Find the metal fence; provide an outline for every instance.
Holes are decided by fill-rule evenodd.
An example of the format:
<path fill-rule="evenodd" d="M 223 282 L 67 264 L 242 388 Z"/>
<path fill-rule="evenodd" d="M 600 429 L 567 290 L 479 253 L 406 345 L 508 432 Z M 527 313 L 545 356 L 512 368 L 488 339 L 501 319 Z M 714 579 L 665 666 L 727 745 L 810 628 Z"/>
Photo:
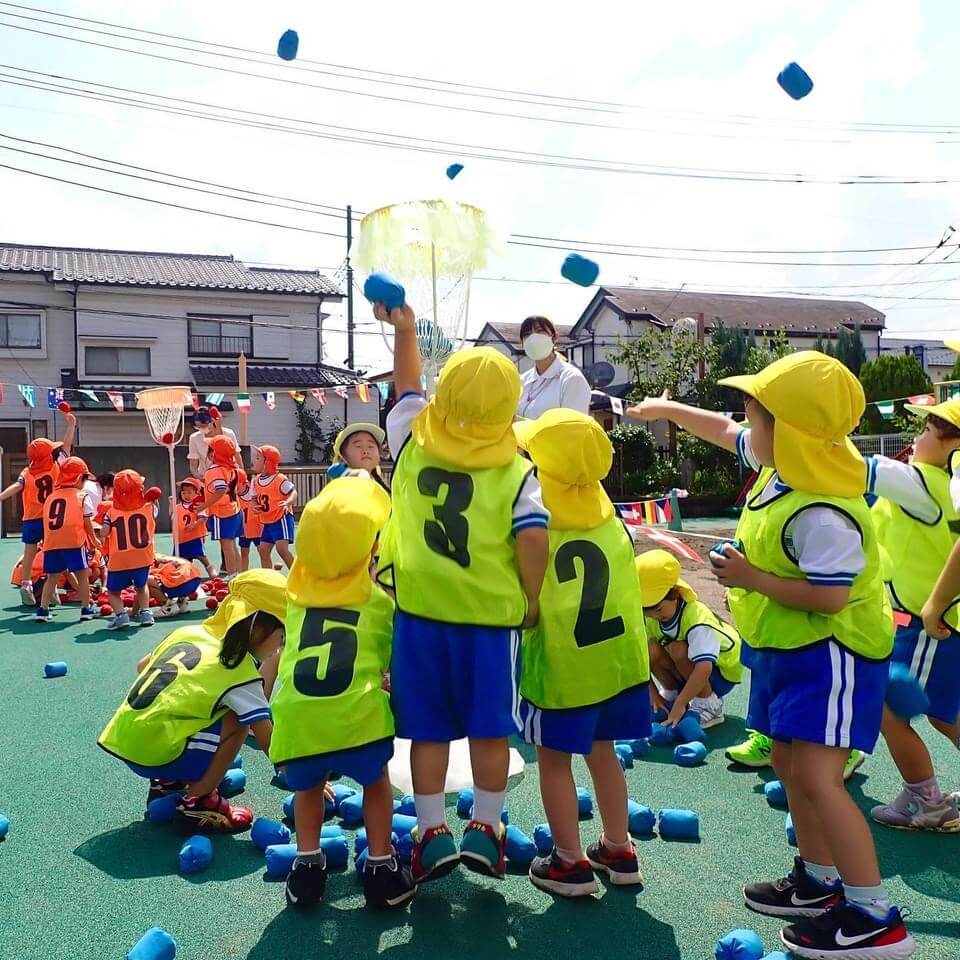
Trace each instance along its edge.
<path fill-rule="evenodd" d="M 911 445 L 914 438 L 912 433 L 899 433 L 895 434 L 865 435 L 855 435 L 850 438 L 863 456 L 880 455 L 895 458 Z"/>

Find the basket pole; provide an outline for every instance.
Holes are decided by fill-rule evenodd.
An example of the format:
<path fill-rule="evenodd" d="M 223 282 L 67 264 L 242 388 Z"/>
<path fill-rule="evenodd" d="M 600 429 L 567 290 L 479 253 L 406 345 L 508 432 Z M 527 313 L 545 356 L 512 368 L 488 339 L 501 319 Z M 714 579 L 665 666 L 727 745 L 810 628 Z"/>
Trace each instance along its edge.
<path fill-rule="evenodd" d="M 169 473 L 171 497 L 169 512 L 170 517 L 173 547 L 173 556 L 179 556 L 179 539 L 176 518 L 176 481 L 175 472 L 174 449 L 173 445 L 167 445 L 169 464 Z"/>

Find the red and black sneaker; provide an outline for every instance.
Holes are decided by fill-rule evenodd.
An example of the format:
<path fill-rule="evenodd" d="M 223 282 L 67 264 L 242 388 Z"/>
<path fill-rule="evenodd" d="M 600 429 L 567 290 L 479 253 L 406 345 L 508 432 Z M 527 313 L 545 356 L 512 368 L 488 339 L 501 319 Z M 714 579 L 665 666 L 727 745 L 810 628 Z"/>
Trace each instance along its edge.
<path fill-rule="evenodd" d="M 820 916 L 802 920 L 780 930 L 781 940 L 792 954 L 812 960 L 825 960 L 835 958 L 839 960 L 905 960 L 915 953 L 916 943 L 906 929 L 900 910 L 893 906 L 885 917 L 879 919 L 856 906 L 845 901 Z"/>
<path fill-rule="evenodd" d="M 245 807 L 233 806 L 219 795 L 218 791 L 214 790 L 208 795 L 201 797 L 182 797 L 177 805 L 177 817 L 180 828 L 194 832 L 213 832 L 236 833 L 250 829 L 253 819 L 253 811 Z"/>
<path fill-rule="evenodd" d="M 187 785 L 184 781 L 165 780 L 159 780 L 151 779 L 147 800 L 147 806 L 153 801 L 173 794 L 182 793 L 186 790 Z"/>
<path fill-rule="evenodd" d="M 786 877 L 774 881 L 750 884 L 744 887 L 744 898 L 746 906 L 752 910 L 766 915 L 788 917 L 816 917 L 837 906 L 843 902 L 842 883 L 826 886 L 813 879 L 806 871 L 802 860 L 798 855 L 794 862 L 794 867 Z"/>
<path fill-rule="evenodd" d="M 605 872 L 611 884 L 618 885 L 636 885 L 642 888 L 644 879 L 640 871 L 639 864 L 635 849 L 631 840 L 629 850 L 622 853 L 614 853 L 605 846 L 601 839 L 587 847 L 586 856 L 593 870 Z"/>
<path fill-rule="evenodd" d="M 533 885 L 548 892 L 565 897 L 580 897 L 593 895 L 599 891 L 599 886 L 588 859 L 570 863 L 561 860 L 554 848 L 549 857 L 536 857 L 529 868 L 528 876 Z"/>

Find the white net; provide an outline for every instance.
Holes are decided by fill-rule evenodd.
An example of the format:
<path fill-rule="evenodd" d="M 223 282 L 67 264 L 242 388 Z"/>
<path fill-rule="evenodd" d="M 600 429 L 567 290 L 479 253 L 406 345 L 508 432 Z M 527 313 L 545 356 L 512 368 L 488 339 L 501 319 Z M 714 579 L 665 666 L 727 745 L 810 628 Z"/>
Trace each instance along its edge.
<path fill-rule="evenodd" d="M 144 411 L 151 435 L 156 442 L 172 446 L 182 441 L 184 429 L 184 408 L 192 403 L 191 390 L 187 387 L 157 387 L 138 392 L 136 396 L 137 408 Z"/>

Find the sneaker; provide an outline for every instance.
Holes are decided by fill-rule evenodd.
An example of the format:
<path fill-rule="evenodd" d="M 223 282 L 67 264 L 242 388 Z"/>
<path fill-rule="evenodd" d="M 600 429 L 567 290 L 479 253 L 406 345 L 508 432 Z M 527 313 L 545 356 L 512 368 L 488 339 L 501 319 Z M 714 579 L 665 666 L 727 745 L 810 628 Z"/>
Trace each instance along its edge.
<path fill-rule="evenodd" d="M 744 887 L 744 898 L 747 907 L 761 914 L 788 917 L 817 917 L 843 901 L 842 886 L 839 882 L 833 887 L 825 887 L 809 876 L 800 857 L 795 857 L 793 870 L 784 878 L 771 882 L 751 884 Z"/>
<path fill-rule="evenodd" d="M 291 906 L 302 907 L 313 907 L 320 903 L 324 895 L 327 877 L 327 868 L 325 855 L 321 852 L 308 860 L 297 857 L 286 879 L 285 894 L 287 901 Z"/>
<path fill-rule="evenodd" d="M 401 905 L 413 898 L 417 891 L 417 886 L 414 882 L 410 870 L 401 866 L 394 852 L 389 860 L 372 862 L 368 859 L 365 865 L 362 877 L 362 883 L 366 902 L 368 906 L 381 909 L 393 908 Z"/>
<path fill-rule="evenodd" d="M 781 940 L 791 953 L 799 957 L 814 960 L 833 958 L 840 960 L 906 960 L 916 951 L 916 943 L 906 929 L 900 911 L 894 906 L 883 919 L 878 919 L 852 904 L 842 902 L 822 915 L 787 926 L 780 931 Z"/>
<path fill-rule="evenodd" d="M 729 748 L 724 752 L 727 759 L 739 765 L 754 768 L 762 768 L 771 765 L 770 757 L 772 746 L 772 741 L 770 737 L 754 731 L 748 731 L 750 735 L 747 740 L 740 744 Z"/>
<path fill-rule="evenodd" d="M 725 719 L 722 700 L 717 694 L 712 694 L 707 698 L 692 698 L 689 703 L 689 708 L 699 715 L 701 728 L 705 730 L 722 724 Z"/>
<path fill-rule="evenodd" d="M 188 598 L 183 597 L 177 599 L 177 603 L 176 612 L 180 613 L 189 612 L 189 603 Z"/>
<path fill-rule="evenodd" d="M 593 895 L 599 891 L 599 887 L 590 864 L 586 859 L 573 863 L 568 863 L 560 859 L 554 847 L 550 856 L 535 858 L 531 864 L 528 875 L 533 885 L 548 892 L 567 897 L 577 897 Z"/>
<path fill-rule="evenodd" d="M 183 793 L 186 789 L 187 783 L 182 781 L 162 780 L 151 780 L 147 800 L 147 806 L 153 801 L 175 793 Z"/>
<path fill-rule="evenodd" d="M 491 825 L 472 820 L 467 825 L 460 846 L 460 858 L 466 868 L 501 880 L 505 873 L 505 826 L 500 823 L 496 832 Z"/>
<path fill-rule="evenodd" d="M 19 592 L 22 606 L 38 606 L 34 593 L 33 586 L 29 583 L 20 585 Z"/>
<path fill-rule="evenodd" d="M 413 881 L 418 884 L 425 881 L 437 879 L 449 873 L 458 866 L 460 859 L 454 839 L 446 823 L 436 827 L 427 828 L 422 839 L 418 839 L 418 827 L 414 827 L 411 833 L 414 843 L 411 862 L 411 870 Z"/>
<path fill-rule="evenodd" d="M 857 750 L 851 750 L 846 764 L 844 769 L 843 776 L 844 781 L 849 780 L 858 769 L 865 763 L 867 756 L 864 752 Z"/>
<path fill-rule="evenodd" d="M 99 617 L 99 610 L 95 607 L 91 606 L 81 608 L 80 613 L 80 621 L 89 621 Z"/>
<path fill-rule="evenodd" d="M 131 622 L 129 614 L 125 612 L 123 613 L 115 614 L 107 619 L 107 630 L 116 630 L 123 629 L 129 626 Z"/>
<path fill-rule="evenodd" d="M 34 618 L 35 622 L 42 622 L 46 623 L 51 622 L 55 619 L 49 609 L 37 606 Z"/>
<path fill-rule="evenodd" d="M 193 832 L 215 832 L 236 833 L 248 830 L 252 826 L 253 814 L 249 808 L 232 806 L 228 801 L 220 797 L 219 792 L 215 790 L 203 797 L 182 797 L 177 806 L 177 815 L 180 826 Z"/>
<path fill-rule="evenodd" d="M 938 801 L 925 799 L 905 786 L 893 803 L 875 806 L 871 811 L 871 818 L 878 823 L 897 829 L 952 833 L 960 832 L 960 813 L 955 799 L 951 796 L 944 796 Z"/>
<path fill-rule="evenodd" d="M 140 611 L 131 618 L 131 621 L 137 625 L 150 626 L 155 624 L 155 620 L 151 610 L 145 609 Z"/>
<path fill-rule="evenodd" d="M 614 853 L 603 845 L 601 839 L 587 847 L 586 855 L 591 867 L 595 870 L 606 873 L 610 882 L 615 885 L 636 885 L 642 887 L 645 881 L 640 870 L 635 848 L 631 840 L 629 852 L 621 853 Z"/>

